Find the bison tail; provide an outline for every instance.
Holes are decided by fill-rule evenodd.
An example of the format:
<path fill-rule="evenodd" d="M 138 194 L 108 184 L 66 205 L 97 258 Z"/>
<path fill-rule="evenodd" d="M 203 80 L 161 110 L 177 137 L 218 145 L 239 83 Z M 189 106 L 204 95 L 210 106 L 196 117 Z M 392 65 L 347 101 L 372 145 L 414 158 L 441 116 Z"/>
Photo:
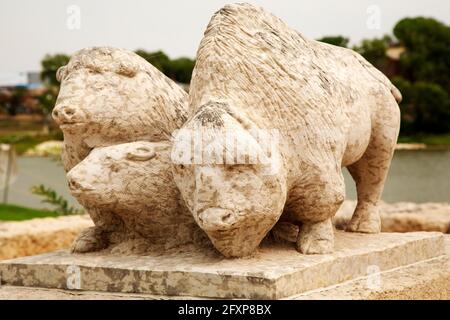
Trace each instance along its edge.
<path fill-rule="evenodd" d="M 402 95 L 400 91 L 394 86 L 392 84 L 391 89 L 391 93 L 394 97 L 398 104 L 399 103 L 402 101 Z"/>

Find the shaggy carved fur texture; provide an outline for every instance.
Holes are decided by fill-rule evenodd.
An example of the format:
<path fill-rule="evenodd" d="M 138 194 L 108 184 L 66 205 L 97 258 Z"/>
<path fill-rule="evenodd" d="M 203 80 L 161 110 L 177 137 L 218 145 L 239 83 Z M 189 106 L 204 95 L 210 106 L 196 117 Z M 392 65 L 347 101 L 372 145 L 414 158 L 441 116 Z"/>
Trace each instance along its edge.
<path fill-rule="evenodd" d="M 303 253 L 326 253 L 333 250 L 333 230 L 331 219 L 343 202 L 345 195 L 342 168 L 347 166 L 357 184 L 358 204 L 348 227 L 349 231 L 375 233 L 380 231 L 378 205 L 393 153 L 399 129 L 400 115 L 397 103 L 401 98 L 400 93 L 384 75 L 354 51 L 310 40 L 264 9 L 247 4 L 233 4 L 221 8 L 211 19 L 199 47 L 191 84 L 189 100 L 190 117 L 183 127 L 184 131 L 206 132 L 203 139 L 206 145 L 224 144 L 223 133 L 238 132 L 234 147 L 223 146 L 223 156 L 244 149 L 243 157 L 228 157 L 228 162 L 205 163 L 186 156 L 186 144 L 181 132 L 176 138 L 173 153 L 186 161 L 174 164 L 174 177 L 184 199 L 198 224 L 208 235 L 218 250 L 227 256 L 243 256 L 252 253 L 263 238 L 279 219 L 301 225 L 296 247 Z M 271 170 L 267 170 L 267 162 L 233 161 L 239 158 L 248 160 L 254 152 L 270 159 Z M 262 142 L 254 133 L 260 130 L 271 133 Z M 267 149 L 268 140 L 277 142 Z"/>
<path fill-rule="evenodd" d="M 73 55 L 68 64 L 58 70 L 57 77 L 62 86 L 52 115 L 64 133 L 63 163 L 66 171 L 70 171 L 68 177 L 73 194 L 87 210 L 95 224 L 94 228 L 85 230 L 73 244 L 73 252 L 86 252 L 104 249 L 110 245 L 124 243 L 119 251 L 132 253 L 139 237 L 146 243 L 161 244 L 166 241 L 168 246 L 191 241 L 191 225 L 187 222 L 186 212 L 180 204 L 178 192 L 172 182 L 168 161 L 170 152 L 169 143 L 172 132 L 186 122 L 188 94 L 180 87 L 146 61 L 134 53 L 126 50 L 106 47 L 84 49 Z M 154 152 L 155 159 L 145 159 L 148 152 Z M 147 245 L 139 245 L 139 251 Z M 133 243 L 126 244 L 131 238 Z"/>

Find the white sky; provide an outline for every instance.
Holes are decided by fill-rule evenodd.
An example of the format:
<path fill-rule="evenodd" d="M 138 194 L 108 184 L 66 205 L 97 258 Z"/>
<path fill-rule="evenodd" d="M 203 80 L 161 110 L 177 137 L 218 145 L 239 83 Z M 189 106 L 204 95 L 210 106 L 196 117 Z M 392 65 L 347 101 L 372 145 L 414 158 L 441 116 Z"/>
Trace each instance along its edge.
<path fill-rule="evenodd" d="M 212 14 L 223 5 L 233 1 L 209 0 L 193 0 L 189 1 L 173 0 L 7 0 L 0 0 L 0 73 L 39 70 L 42 57 L 47 53 L 71 53 L 85 47 L 107 45 L 133 50 L 140 48 L 150 51 L 161 49 L 173 58 L 181 56 L 194 57 L 203 32 Z M 284 20 L 291 26 L 311 38 L 341 34 L 350 38 L 353 44 L 364 38 L 380 36 L 391 31 L 396 22 L 405 16 L 430 16 L 450 25 L 450 0 L 444 0 L 316 0 L 310 1 L 288 0 L 270 0 L 252 1 L 246 1 L 261 5 Z M 80 29 L 71 30 L 66 26 L 70 16 L 66 9 L 71 5 L 77 5 L 80 9 Z M 367 9 L 372 5 L 376 5 L 380 10 L 380 28 L 374 29 L 367 26 L 368 18 L 371 22 Z"/>

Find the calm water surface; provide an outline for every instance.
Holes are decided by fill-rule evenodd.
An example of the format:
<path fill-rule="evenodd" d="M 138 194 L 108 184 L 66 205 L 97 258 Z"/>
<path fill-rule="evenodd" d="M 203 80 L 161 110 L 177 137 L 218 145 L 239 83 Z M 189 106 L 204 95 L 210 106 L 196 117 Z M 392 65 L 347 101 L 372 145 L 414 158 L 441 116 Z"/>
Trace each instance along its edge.
<path fill-rule="evenodd" d="M 382 199 L 388 202 L 410 201 L 415 202 L 450 202 L 450 150 L 425 150 L 421 151 L 396 151 Z M 43 184 L 54 189 L 72 204 L 77 205 L 76 201 L 70 194 L 65 179 L 64 171 L 61 165 L 47 158 L 35 157 L 18 157 L 18 177 L 9 190 L 9 203 L 19 204 L 23 206 L 44 208 L 49 206 L 40 202 L 41 198 L 34 195 L 29 191 L 33 185 Z M 344 173 L 347 189 L 347 198 L 352 199 L 356 198 L 355 186 L 348 172 L 344 169 Z"/>
<path fill-rule="evenodd" d="M 450 150 L 426 150 L 414 151 L 398 150 L 395 153 L 383 194 L 382 199 L 387 202 L 411 201 L 412 202 L 450 202 Z M 352 199 L 356 199 L 356 192 L 353 181 L 345 169 L 345 175 L 347 191 L 347 196 Z"/>

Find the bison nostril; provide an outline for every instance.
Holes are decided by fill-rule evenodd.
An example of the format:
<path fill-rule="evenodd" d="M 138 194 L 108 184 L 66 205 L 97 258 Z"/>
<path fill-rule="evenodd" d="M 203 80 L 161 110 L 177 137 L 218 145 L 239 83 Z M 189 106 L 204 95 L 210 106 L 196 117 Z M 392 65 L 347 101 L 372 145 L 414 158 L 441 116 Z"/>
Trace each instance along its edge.
<path fill-rule="evenodd" d="M 69 107 L 63 107 L 61 111 L 63 114 L 64 115 L 70 117 L 74 115 L 75 114 L 75 110 L 73 108 Z"/>
<path fill-rule="evenodd" d="M 75 189 L 77 186 L 76 182 L 74 180 L 70 179 L 69 178 L 68 183 L 70 189 Z"/>
<path fill-rule="evenodd" d="M 76 180 L 72 179 L 68 179 L 68 183 L 69 189 L 73 190 L 77 190 L 81 189 L 81 185 Z"/>
<path fill-rule="evenodd" d="M 230 227 L 235 224 L 236 218 L 234 214 L 230 211 L 226 209 L 218 208 L 208 208 L 200 213 L 198 216 L 199 223 L 203 229 L 210 230 L 217 230 Z"/>
<path fill-rule="evenodd" d="M 65 120 L 69 120 L 69 119 L 73 120 L 72 117 L 73 119 L 76 114 L 76 110 L 74 108 L 62 105 L 58 105 L 60 106 L 55 107 L 52 113 L 52 114 L 54 118 L 64 122 Z"/>
<path fill-rule="evenodd" d="M 222 216 L 221 221 L 227 223 L 225 222 L 230 222 L 232 216 L 229 212 L 228 214 Z"/>

